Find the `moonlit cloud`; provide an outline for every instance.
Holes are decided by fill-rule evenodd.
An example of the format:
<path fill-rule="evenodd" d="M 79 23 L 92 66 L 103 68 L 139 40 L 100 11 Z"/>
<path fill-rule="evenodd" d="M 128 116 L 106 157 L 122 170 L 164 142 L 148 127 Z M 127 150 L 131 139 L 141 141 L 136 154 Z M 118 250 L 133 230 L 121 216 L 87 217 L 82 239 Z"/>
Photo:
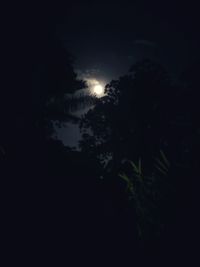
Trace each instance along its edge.
<path fill-rule="evenodd" d="M 99 81 L 97 81 L 97 80 L 93 78 L 94 79 L 88 78 L 86 78 L 86 81 L 89 87 L 93 87 L 94 86 L 99 85 Z"/>
<path fill-rule="evenodd" d="M 86 94 L 97 94 L 99 98 L 100 97 L 104 95 L 103 93 L 98 94 L 97 91 L 95 93 L 95 88 L 97 88 L 97 86 L 104 88 L 107 83 L 103 78 L 99 77 L 100 70 L 97 68 L 90 68 L 92 69 L 87 69 L 83 71 L 81 70 L 76 70 L 77 74 L 78 72 L 78 77 L 86 82 L 87 86 L 87 89 L 85 89 Z"/>
<path fill-rule="evenodd" d="M 90 93 L 95 94 L 99 97 L 103 96 L 104 93 L 103 92 L 104 91 L 103 88 L 105 87 L 105 83 L 94 78 L 87 78 L 85 79 L 88 86 L 89 92 Z M 102 93 L 101 91 L 102 90 Z"/>

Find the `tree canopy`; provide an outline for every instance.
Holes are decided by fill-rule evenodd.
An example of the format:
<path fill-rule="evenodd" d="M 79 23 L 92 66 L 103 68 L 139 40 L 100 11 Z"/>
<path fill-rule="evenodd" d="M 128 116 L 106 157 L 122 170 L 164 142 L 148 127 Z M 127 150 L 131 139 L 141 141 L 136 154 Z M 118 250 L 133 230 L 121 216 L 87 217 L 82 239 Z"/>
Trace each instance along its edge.
<path fill-rule="evenodd" d="M 166 104 L 167 99 L 173 89 L 173 87 L 165 70 L 157 63 L 146 60 L 138 63 L 131 68 L 129 74 L 122 77 L 118 80 L 113 81 L 106 86 L 105 92 L 106 94 L 96 106 L 85 115 L 82 121 L 81 126 L 83 134 L 83 140 L 80 144 L 83 150 L 88 149 L 89 153 L 93 153 L 99 156 L 107 154 L 112 157 L 112 161 L 119 166 L 123 160 L 130 159 L 135 159 L 142 155 L 148 157 L 153 155 L 155 151 L 164 146 L 167 136 L 166 132 L 169 126 L 170 120 Z"/>

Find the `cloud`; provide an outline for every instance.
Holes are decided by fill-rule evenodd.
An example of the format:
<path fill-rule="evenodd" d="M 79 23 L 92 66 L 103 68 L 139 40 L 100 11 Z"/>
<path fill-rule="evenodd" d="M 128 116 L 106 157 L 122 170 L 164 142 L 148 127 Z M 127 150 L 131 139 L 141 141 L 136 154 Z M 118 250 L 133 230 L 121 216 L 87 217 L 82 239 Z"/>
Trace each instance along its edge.
<path fill-rule="evenodd" d="M 97 75 L 101 72 L 98 68 L 90 68 L 92 69 L 87 69 L 83 71 L 78 69 L 76 70 L 76 74 L 77 73 L 79 78 L 82 79 L 89 79 Z"/>
<path fill-rule="evenodd" d="M 92 87 L 96 85 L 99 85 L 99 81 L 97 81 L 97 80 L 93 78 L 94 79 L 90 78 L 92 79 L 88 78 L 90 79 L 86 79 L 86 81 L 89 87 Z"/>
<path fill-rule="evenodd" d="M 87 82 L 86 83 L 88 87 L 86 90 L 86 92 L 91 92 L 96 85 L 100 85 L 104 87 L 105 87 L 106 83 L 107 83 L 104 78 L 102 78 L 99 74 L 102 72 L 97 68 L 90 68 L 92 69 L 87 69 L 83 71 L 79 69 L 75 71 L 78 75 L 78 78 L 83 80 Z"/>

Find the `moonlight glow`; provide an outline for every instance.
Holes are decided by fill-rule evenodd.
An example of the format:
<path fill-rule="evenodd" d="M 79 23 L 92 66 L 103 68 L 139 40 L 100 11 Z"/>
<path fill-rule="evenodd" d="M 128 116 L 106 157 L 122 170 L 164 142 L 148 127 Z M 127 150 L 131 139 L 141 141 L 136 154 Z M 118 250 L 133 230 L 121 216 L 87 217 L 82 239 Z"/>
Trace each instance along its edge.
<path fill-rule="evenodd" d="M 103 93 L 103 85 L 102 87 L 99 83 L 98 85 L 95 85 L 93 91 L 94 89 L 94 93 L 98 95 L 102 95 Z"/>
<path fill-rule="evenodd" d="M 89 93 L 96 95 L 98 97 L 103 97 L 104 95 L 104 90 L 105 82 L 96 80 L 95 78 L 89 78 L 85 79 L 87 82 L 88 87 L 89 91 Z"/>

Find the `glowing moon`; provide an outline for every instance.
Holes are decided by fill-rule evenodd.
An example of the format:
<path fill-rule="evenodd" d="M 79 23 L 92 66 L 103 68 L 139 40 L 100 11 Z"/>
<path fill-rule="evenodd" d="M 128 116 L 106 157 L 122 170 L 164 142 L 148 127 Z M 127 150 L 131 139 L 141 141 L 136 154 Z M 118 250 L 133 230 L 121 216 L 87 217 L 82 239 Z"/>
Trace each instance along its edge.
<path fill-rule="evenodd" d="M 98 81 L 97 79 L 93 78 L 87 78 L 84 80 L 86 80 L 89 91 L 87 92 L 90 94 L 92 94 L 99 98 L 103 97 L 104 95 L 104 88 L 106 83 L 103 81 Z"/>
<path fill-rule="evenodd" d="M 104 90 L 103 91 L 103 86 L 100 85 L 100 84 L 96 84 L 98 85 L 95 85 L 93 91 L 94 89 L 94 93 L 98 95 L 102 95 Z"/>

